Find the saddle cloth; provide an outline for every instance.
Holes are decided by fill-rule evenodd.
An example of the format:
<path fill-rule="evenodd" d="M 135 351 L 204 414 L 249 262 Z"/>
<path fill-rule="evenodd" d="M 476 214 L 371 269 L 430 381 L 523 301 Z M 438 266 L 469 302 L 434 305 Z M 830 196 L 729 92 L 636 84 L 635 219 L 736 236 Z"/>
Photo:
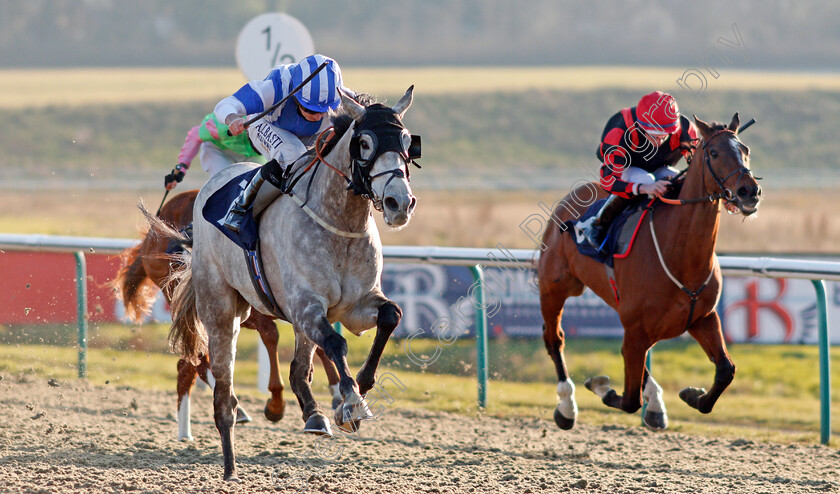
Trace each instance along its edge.
<path fill-rule="evenodd" d="M 596 251 L 586 240 L 579 226 L 580 223 L 585 222 L 594 216 L 600 209 L 606 199 L 602 199 L 593 203 L 578 220 L 569 221 L 563 224 L 573 232 L 576 246 L 580 253 L 589 257 L 612 268 L 614 267 L 614 258 L 623 258 L 629 255 L 635 239 L 643 220 L 648 212 L 643 203 L 635 202 L 626 209 L 612 222 L 607 231 L 602 251 Z"/>
<path fill-rule="evenodd" d="M 209 223 L 215 226 L 228 238 L 243 249 L 250 251 L 256 250 L 256 245 L 259 238 L 256 220 L 253 215 L 251 208 L 247 211 L 245 219 L 239 233 L 232 232 L 223 226 L 223 221 L 230 206 L 240 193 L 246 187 L 250 180 L 260 169 L 256 168 L 235 177 L 211 195 L 202 208 L 202 215 Z"/>

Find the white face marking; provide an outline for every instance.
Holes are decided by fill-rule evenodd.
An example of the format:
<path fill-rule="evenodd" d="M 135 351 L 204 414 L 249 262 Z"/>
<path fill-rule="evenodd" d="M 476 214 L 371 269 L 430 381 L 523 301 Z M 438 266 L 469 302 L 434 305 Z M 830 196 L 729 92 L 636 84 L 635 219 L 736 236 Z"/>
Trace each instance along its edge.
<path fill-rule="evenodd" d="M 400 177 L 387 173 L 373 179 L 371 187 L 376 198 L 383 201 L 383 214 L 386 224 L 391 227 L 398 228 L 405 227 L 409 222 L 413 213 L 415 201 L 406 176 Z M 377 175 L 384 172 L 401 169 L 405 173 L 406 164 L 399 154 L 391 151 L 383 154 L 377 159 L 370 175 Z M 387 207 L 392 203 L 396 208 Z"/>

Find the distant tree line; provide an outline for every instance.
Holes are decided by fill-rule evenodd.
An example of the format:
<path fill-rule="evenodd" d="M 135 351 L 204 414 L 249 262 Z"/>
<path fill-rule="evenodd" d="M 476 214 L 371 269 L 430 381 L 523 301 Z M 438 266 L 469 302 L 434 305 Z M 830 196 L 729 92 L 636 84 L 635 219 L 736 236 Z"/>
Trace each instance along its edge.
<path fill-rule="evenodd" d="M 89 66 L 134 66 L 235 65 L 234 46 L 238 33 L 248 20 L 263 12 L 283 11 L 300 19 L 311 31 L 318 50 L 351 65 L 440 64 L 494 65 L 623 64 L 691 65 L 721 37 L 732 37 L 732 24 L 737 25 L 750 54 L 749 67 L 836 68 L 840 51 L 840 3 L 815 0 L 718 0 L 687 2 L 630 0 L 625 2 L 562 0 L 335 0 L 28 0 L 24 1 L 0 0 L 0 67 Z"/>

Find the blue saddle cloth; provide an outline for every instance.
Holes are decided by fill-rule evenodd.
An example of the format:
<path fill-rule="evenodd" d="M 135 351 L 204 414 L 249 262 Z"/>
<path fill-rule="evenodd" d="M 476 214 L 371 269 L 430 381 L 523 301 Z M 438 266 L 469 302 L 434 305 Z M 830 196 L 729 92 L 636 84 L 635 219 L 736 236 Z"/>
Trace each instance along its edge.
<path fill-rule="evenodd" d="M 632 242 L 635 238 L 636 226 L 645 212 L 642 208 L 642 204 L 636 204 L 626 209 L 616 217 L 609 227 L 606 234 L 601 252 L 596 251 L 587 241 L 577 225 L 594 216 L 600 209 L 606 199 L 601 199 L 592 204 L 582 216 L 576 221 L 572 220 L 565 223 L 574 232 L 574 239 L 578 252 L 612 268 L 614 267 L 614 256 L 626 254 L 632 246 Z M 628 219 L 636 217 L 633 221 L 628 224 Z M 623 233 L 625 224 L 630 227 Z"/>
<path fill-rule="evenodd" d="M 226 237 L 245 250 L 254 251 L 259 237 L 256 220 L 250 207 L 247 214 L 239 233 L 232 232 L 223 226 L 223 221 L 230 206 L 250 181 L 253 176 L 261 170 L 256 168 L 235 177 L 211 195 L 202 209 L 202 214 L 207 221 L 218 228 Z"/>

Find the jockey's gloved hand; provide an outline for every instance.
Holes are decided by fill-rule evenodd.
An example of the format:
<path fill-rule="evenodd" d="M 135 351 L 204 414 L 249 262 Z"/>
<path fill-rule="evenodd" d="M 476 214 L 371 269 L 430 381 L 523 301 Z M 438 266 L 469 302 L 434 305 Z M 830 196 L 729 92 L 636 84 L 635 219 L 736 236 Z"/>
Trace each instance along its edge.
<path fill-rule="evenodd" d="M 185 176 L 185 172 L 188 168 L 188 166 L 180 162 L 169 174 L 165 176 L 165 186 L 166 190 L 171 190 L 175 188 L 177 184 L 181 182 Z"/>

